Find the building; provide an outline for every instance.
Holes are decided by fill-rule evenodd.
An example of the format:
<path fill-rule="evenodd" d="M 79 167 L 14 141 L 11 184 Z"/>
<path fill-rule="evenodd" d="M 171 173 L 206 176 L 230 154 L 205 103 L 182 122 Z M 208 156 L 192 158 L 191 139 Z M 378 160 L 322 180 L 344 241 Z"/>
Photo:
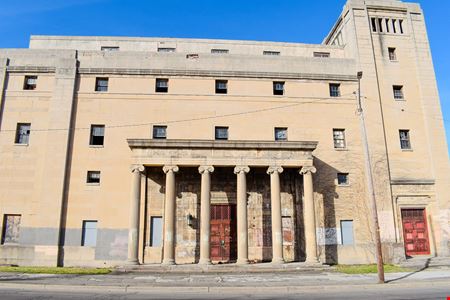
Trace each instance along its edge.
<path fill-rule="evenodd" d="M 0 263 L 25 265 L 106 266 L 140 262 L 172 264 L 265 261 L 277 263 L 296 261 L 349 264 L 374 262 L 374 248 L 359 122 L 356 112 L 357 71 L 364 71 L 361 83 L 385 261 L 396 262 L 415 255 L 449 256 L 450 169 L 442 116 L 423 12 L 418 4 L 389 0 L 349 0 L 334 27 L 321 45 L 244 41 L 144 38 L 32 36 L 29 49 L 0 49 L 0 88 L 2 92 L 0 118 L 0 214 L 3 220 Z"/>

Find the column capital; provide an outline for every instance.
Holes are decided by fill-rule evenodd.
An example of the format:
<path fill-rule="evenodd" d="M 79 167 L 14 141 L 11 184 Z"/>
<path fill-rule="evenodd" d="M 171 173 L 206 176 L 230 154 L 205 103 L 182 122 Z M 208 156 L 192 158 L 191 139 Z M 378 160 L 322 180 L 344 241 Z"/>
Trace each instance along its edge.
<path fill-rule="evenodd" d="M 175 165 L 166 165 L 164 166 L 163 167 L 163 172 L 166 174 L 170 172 L 177 173 L 179 171 L 179 167 Z"/>
<path fill-rule="evenodd" d="M 302 175 L 309 174 L 307 173 L 314 174 L 318 171 L 317 170 L 314 166 L 304 166 L 304 168 L 303 166 L 299 172 Z"/>
<path fill-rule="evenodd" d="M 143 173 L 145 171 L 145 167 L 142 165 L 132 165 L 130 168 L 130 169 L 132 173 L 137 172 Z"/>
<path fill-rule="evenodd" d="M 200 166 L 198 169 L 198 170 L 200 174 L 209 173 L 213 173 L 214 171 L 214 167 L 212 166 Z"/>
<path fill-rule="evenodd" d="M 267 174 L 271 175 L 272 174 L 276 173 L 280 174 L 283 173 L 284 169 L 282 167 L 278 166 L 270 166 L 267 171 Z"/>
<path fill-rule="evenodd" d="M 248 166 L 236 166 L 234 169 L 234 173 L 236 174 L 245 173 L 249 173 L 250 169 Z"/>

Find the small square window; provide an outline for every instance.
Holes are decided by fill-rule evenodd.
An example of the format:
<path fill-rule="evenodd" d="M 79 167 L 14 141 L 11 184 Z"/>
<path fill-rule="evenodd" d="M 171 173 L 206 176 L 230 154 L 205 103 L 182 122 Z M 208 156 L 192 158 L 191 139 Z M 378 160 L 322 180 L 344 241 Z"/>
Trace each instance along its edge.
<path fill-rule="evenodd" d="M 397 61 L 396 50 L 396 48 L 390 48 L 392 47 L 388 48 L 389 56 L 390 61 Z"/>
<path fill-rule="evenodd" d="M 227 49 L 211 49 L 211 53 L 214 54 L 228 54 L 229 52 L 229 50 Z"/>
<path fill-rule="evenodd" d="M 263 55 L 270 56 L 280 56 L 281 53 L 278 51 L 263 51 Z"/>
<path fill-rule="evenodd" d="M 86 182 L 90 184 L 100 184 L 101 171 L 88 171 L 87 174 L 87 180 Z"/>
<path fill-rule="evenodd" d="M 285 82 L 273 82 L 273 94 L 276 95 L 284 95 L 284 88 Z"/>
<path fill-rule="evenodd" d="M 97 242 L 97 221 L 83 221 L 82 226 L 82 237 L 81 246 L 91 247 L 95 247 Z"/>
<path fill-rule="evenodd" d="M 167 137 L 167 126 L 153 126 L 153 139 L 166 139 Z"/>
<path fill-rule="evenodd" d="M 215 85 L 215 90 L 216 94 L 227 94 L 227 89 L 228 81 L 226 80 L 216 80 Z"/>
<path fill-rule="evenodd" d="M 343 129 L 333 129 L 334 148 L 337 149 L 344 149 L 346 148 L 345 135 L 345 130 Z"/>
<path fill-rule="evenodd" d="M 16 129 L 15 143 L 18 144 L 29 144 L 30 132 L 31 127 L 31 123 L 18 123 Z"/>
<path fill-rule="evenodd" d="M 35 90 L 37 86 L 37 76 L 25 76 L 24 82 L 24 86 L 23 89 L 26 90 Z"/>
<path fill-rule="evenodd" d="M 93 146 L 102 146 L 104 145 L 105 125 L 91 125 L 90 140 L 90 145 Z"/>
<path fill-rule="evenodd" d="M 160 93 L 167 93 L 168 91 L 168 84 L 169 80 L 167 79 L 156 79 L 156 81 L 155 92 Z"/>
<path fill-rule="evenodd" d="M 347 173 L 338 173 L 337 175 L 337 179 L 338 185 L 343 186 L 349 185 L 349 174 Z"/>
<path fill-rule="evenodd" d="M 215 127 L 215 139 L 218 140 L 228 140 L 228 127 Z"/>
<path fill-rule="evenodd" d="M 96 78 L 96 84 L 95 91 L 100 92 L 107 92 L 108 90 L 108 83 L 109 79 L 107 78 Z"/>
<path fill-rule="evenodd" d="M 411 145 L 410 136 L 410 131 L 408 130 L 399 130 L 400 140 L 401 149 L 404 150 L 410 150 L 412 149 Z"/>
<path fill-rule="evenodd" d="M 288 139 L 288 129 L 286 128 L 275 128 L 275 140 L 278 141 L 287 141 Z"/>
<path fill-rule="evenodd" d="M 340 84 L 333 84 L 333 83 L 329 85 L 330 95 L 330 97 L 340 97 L 341 95 L 340 88 Z"/>
<path fill-rule="evenodd" d="M 314 57 L 319 58 L 328 58 L 330 57 L 330 53 L 328 52 L 314 52 L 313 55 Z"/>
<path fill-rule="evenodd" d="M 176 52 L 176 48 L 168 47 L 160 47 L 159 49 L 158 47 L 158 52 L 169 53 L 171 53 Z"/>
<path fill-rule="evenodd" d="M 4 217 L 3 221 L 2 244 L 18 244 L 19 242 L 20 231 L 21 215 L 19 215 L 5 214 Z"/>
<path fill-rule="evenodd" d="M 397 100 L 404 100 L 403 86 L 393 86 L 394 99 Z"/>

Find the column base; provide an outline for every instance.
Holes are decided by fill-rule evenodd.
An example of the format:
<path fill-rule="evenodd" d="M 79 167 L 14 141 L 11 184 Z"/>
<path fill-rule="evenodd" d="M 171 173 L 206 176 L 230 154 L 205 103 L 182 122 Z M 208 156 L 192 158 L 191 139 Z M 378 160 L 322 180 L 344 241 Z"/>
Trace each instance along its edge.
<path fill-rule="evenodd" d="M 137 259 L 133 259 L 131 260 L 127 260 L 126 265 L 131 266 L 135 265 L 139 265 L 140 264 L 138 260 Z"/>
<path fill-rule="evenodd" d="M 162 260 L 164 261 L 160 264 L 163 265 L 167 266 L 171 265 L 175 265 L 175 260 L 173 259 L 169 259 L 165 260 Z"/>
<path fill-rule="evenodd" d="M 305 263 L 310 264 L 320 264 L 320 262 L 318 258 L 310 258 L 312 259 L 307 259 L 306 258 Z"/>
<path fill-rule="evenodd" d="M 271 264 L 284 264 L 285 262 L 283 258 L 274 258 L 273 260 L 272 258 Z"/>
<path fill-rule="evenodd" d="M 200 259 L 198 263 L 198 265 L 212 265 L 212 263 L 210 259 Z"/>
<path fill-rule="evenodd" d="M 236 262 L 237 265 L 244 265 L 249 264 L 249 260 L 247 259 L 238 259 Z"/>

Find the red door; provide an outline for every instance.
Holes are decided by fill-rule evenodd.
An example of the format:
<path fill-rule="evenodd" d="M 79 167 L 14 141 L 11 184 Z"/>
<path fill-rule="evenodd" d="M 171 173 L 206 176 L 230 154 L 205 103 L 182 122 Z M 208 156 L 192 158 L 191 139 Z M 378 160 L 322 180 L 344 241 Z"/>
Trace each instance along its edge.
<path fill-rule="evenodd" d="M 427 226 L 425 209 L 402 209 L 402 216 L 404 239 L 406 255 L 408 256 L 419 255 L 425 255 L 430 254 L 430 248 L 429 243 Z"/>
<path fill-rule="evenodd" d="M 211 259 L 213 262 L 226 263 L 236 260 L 236 207 L 233 205 L 211 205 L 211 245 L 210 249 L 211 253 Z"/>

